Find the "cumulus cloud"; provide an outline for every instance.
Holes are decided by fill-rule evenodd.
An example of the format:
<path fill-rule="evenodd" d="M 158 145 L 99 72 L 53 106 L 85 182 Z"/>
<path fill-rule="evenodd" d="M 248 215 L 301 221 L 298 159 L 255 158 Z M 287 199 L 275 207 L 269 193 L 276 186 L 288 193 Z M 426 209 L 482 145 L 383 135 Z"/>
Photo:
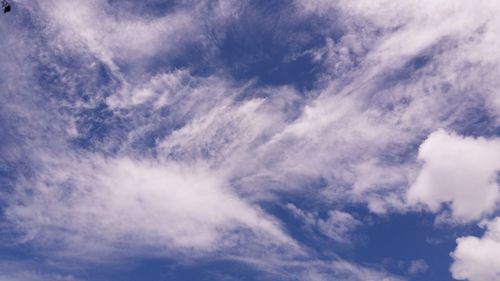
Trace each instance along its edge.
<path fill-rule="evenodd" d="M 451 255 L 454 260 L 451 270 L 454 278 L 458 280 L 481 281 L 496 281 L 500 280 L 500 217 L 495 219 L 481 224 L 486 230 L 484 236 L 480 238 L 472 236 L 462 237 L 457 240 L 457 246 L 455 250 Z"/>
<path fill-rule="evenodd" d="M 494 211 L 500 197 L 500 193 L 497 180 L 497 174 L 500 169 L 500 140 L 494 139 L 463 137 L 440 130 L 430 135 L 420 147 L 418 157 L 423 162 L 423 166 L 414 183 L 408 191 L 408 199 L 410 203 L 425 203 L 433 212 L 438 212 L 444 203 L 450 203 L 452 215 L 459 220 L 468 221 L 480 218 L 484 215 Z"/>

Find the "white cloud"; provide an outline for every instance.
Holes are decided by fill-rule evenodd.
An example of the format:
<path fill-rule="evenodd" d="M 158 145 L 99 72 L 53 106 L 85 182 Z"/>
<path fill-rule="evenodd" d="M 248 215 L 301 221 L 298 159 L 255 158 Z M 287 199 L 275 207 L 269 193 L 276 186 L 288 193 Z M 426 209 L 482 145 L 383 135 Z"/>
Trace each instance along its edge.
<path fill-rule="evenodd" d="M 408 268 L 408 273 L 413 275 L 417 274 L 424 273 L 429 270 L 429 266 L 426 261 L 422 259 L 418 259 L 410 262 L 410 264 Z"/>
<path fill-rule="evenodd" d="M 325 220 L 319 220 L 318 223 L 319 230 L 325 235 L 336 241 L 345 243 L 351 241 L 352 241 L 351 236 L 353 230 L 360 226 L 361 223 L 350 214 L 345 212 L 335 210 L 328 212 L 328 218 Z"/>
<path fill-rule="evenodd" d="M 266 272 L 270 273 L 274 280 L 292 280 L 296 279 L 300 280 L 313 281 L 344 280 L 349 281 L 402 281 L 406 280 L 405 278 L 392 274 L 377 266 L 363 265 L 339 259 L 335 259 L 331 261 L 311 258 L 307 260 L 301 259 L 292 260 L 271 254 L 267 254 L 257 259 L 244 259 L 245 262 L 254 266 Z"/>
<path fill-rule="evenodd" d="M 463 92 L 478 80 L 470 74 L 477 71 L 465 69 L 460 77 L 450 75 L 466 61 L 453 59 L 471 56 L 470 48 L 488 45 L 481 38 L 445 52 L 432 54 L 432 73 L 423 73 L 408 81 L 382 87 L 384 75 L 403 66 L 413 57 L 439 43 L 444 35 L 460 42 L 466 39 L 461 32 L 469 34 L 484 23 L 484 19 L 465 14 L 457 7 L 446 2 L 426 6 L 424 10 L 415 8 L 423 4 L 413 1 L 407 5 L 392 3 L 396 11 L 385 8 L 388 3 L 383 1 L 361 1 L 332 3 L 328 1 L 309 1 L 322 10 L 326 6 L 340 9 L 341 21 L 349 20 L 354 23 L 338 41 L 328 40 L 325 48 L 317 51 L 319 56 L 326 56 L 334 73 L 343 73 L 339 82 L 335 75 L 325 77 L 328 86 L 319 92 L 319 98 L 301 100 L 306 105 L 301 116 L 287 125 L 285 107 L 272 104 L 274 97 L 292 91 L 275 90 L 272 98 L 250 100 L 245 107 L 233 102 L 242 89 L 213 77 L 203 81 L 201 86 L 186 86 L 180 79 L 188 75 L 182 71 L 157 75 L 130 82 L 129 87 L 111 95 L 106 102 L 114 108 L 146 105 L 156 113 L 170 105 L 180 106 L 179 118 L 192 118 L 188 125 L 157 141 L 165 156 L 178 149 L 187 155 L 200 155 L 206 144 L 224 146 L 224 150 L 211 151 L 214 158 L 230 159 L 224 165 L 237 167 L 231 171 L 233 179 L 246 183 L 246 189 L 257 190 L 256 186 L 265 185 L 290 190 L 302 189 L 301 184 L 290 184 L 288 179 L 292 177 L 302 184 L 319 178 L 326 179 L 329 191 L 324 193 L 337 199 L 348 197 L 352 200 L 368 202 L 372 211 L 380 213 L 392 208 L 403 208 L 404 192 L 408 184 L 406 175 L 412 170 L 414 164 L 404 159 L 389 164 L 385 159 L 399 153 L 421 139 L 423 135 L 440 127 L 446 127 L 463 117 L 464 111 L 477 105 L 475 101 L 484 97 Z M 185 24 L 177 19 L 196 20 L 195 13 L 180 9 L 161 17 L 144 20 L 122 12 L 115 16 L 108 15 L 110 3 L 95 0 L 83 3 L 53 1 L 44 6 L 51 23 L 63 29 L 80 44 L 96 46 L 90 51 L 105 61 L 112 61 L 116 57 L 130 57 L 128 53 L 142 55 L 134 49 L 144 48 L 133 44 L 145 44 L 146 56 L 156 56 L 158 51 L 180 46 L 168 34 L 184 33 Z M 149 131 L 157 129 L 162 120 L 158 113 L 149 119 L 128 114 L 140 126 L 130 133 L 128 141 L 132 142 Z M 241 5 L 232 1 L 221 1 L 216 9 L 222 18 L 238 17 Z M 147 38 L 135 41 L 128 38 L 137 31 L 143 27 Z M 440 92 L 445 82 L 458 88 L 445 95 Z M 173 45 L 156 42 L 157 37 L 168 38 Z M 65 14 L 48 12 L 49 8 L 68 10 Z M 460 25 L 452 24 L 462 16 L 466 19 Z M 118 30 L 101 30 L 98 26 L 109 26 Z M 479 10 L 488 8 L 489 4 L 482 1 Z M 442 28 L 434 28 L 435 21 L 441 22 Z M 401 42 L 415 42 L 403 48 Z M 492 80 L 480 84 L 494 86 Z M 342 66 L 334 65 L 334 61 L 342 61 Z M 155 25 L 170 27 L 158 30 Z M 443 14 L 448 15 L 444 21 L 440 19 Z M 268 189 L 259 188 L 262 194 Z M 220 133 L 229 127 L 228 133 Z M 492 92 L 484 95 L 494 97 Z M 234 112 L 225 116 L 226 111 Z"/>
<path fill-rule="evenodd" d="M 487 229 L 485 235 L 481 238 L 470 236 L 464 237 L 457 239 L 457 246 L 455 250 L 451 255 L 454 260 L 451 270 L 453 277 L 458 280 L 481 281 L 496 281 L 500 280 L 500 217 L 495 218 L 497 219 L 481 224 Z"/>
<path fill-rule="evenodd" d="M 318 214 L 312 212 L 308 212 L 301 209 L 289 202 L 286 206 L 292 213 L 296 218 L 298 218 L 303 221 L 306 225 L 313 226 L 317 224 L 318 218 Z"/>
<path fill-rule="evenodd" d="M 317 213 L 308 212 L 297 208 L 294 204 L 288 203 L 287 207 L 293 214 L 295 216 L 300 219 L 309 227 L 314 228 L 324 235 L 340 243 L 349 243 L 353 241 L 352 237 L 354 230 L 360 226 L 361 222 L 348 213 L 337 210 L 330 210 L 326 219 L 322 219 Z"/>
<path fill-rule="evenodd" d="M 45 16 L 50 27 L 49 31 L 60 31 L 63 39 L 59 41 L 62 47 L 85 48 L 111 67 L 116 68 L 115 59 L 130 60 L 146 59 L 160 51 L 164 52 L 180 43 L 183 36 L 191 37 L 194 31 L 196 23 L 191 14 L 186 11 L 177 12 L 160 18 L 142 19 L 128 11 L 130 13 L 115 13 L 111 15 L 110 11 L 116 9 L 107 2 L 99 0 L 83 1 L 64 1 L 53 0 L 44 2 L 34 6 L 39 10 L 34 13 Z M 178 33 L 182 30 L 182 36 Z"/>
<path fill-rule="evenodd" d="M 294 242 L 283 233 L 277 223 L 258 208 L 245 202 L 229 189 L 224 179 L 203 165 L 184 166 L 173 163 L 160 163 L 148 160 L 143 161 L 126 158 L 108 159 L 96 156 L 76 156 L 71 159 L 61 159 L 47 158 L 43 169 L 32 182 L 24 182 L 25 189 L 12 202 L 6 213 L 14 227 L 22 231 L 27 239 L 35 239 L 46 247 L 53 247 L 74 256 L 83 255 L 104 249 L 118 250 L 112 245 L 119 245 L 124 250 L 129 249 L 133 251 L 152 246 L 160 254 L 166 254 L 170 251 L 209 251 L 239 245 L 245 237 L 245 230 L 249 237 L 262 237 L 261 243 L 279 246 L 293 246 Z"/>
<path fill-rule="evenodd" d="M 325 47 L 312 52 L 319 60 L 325 59 L 330 71 L 323 77 L 317 98 L 307 101 L 300 117 L 275 134 L 271 140 L 260 148 L 262 159 L 274 161 L 266 170 L 273 180 L 285 183 L 290 176 L 302 183 L 321 178 L 327 186 L 322 194 L 333 200 L 346 199 L 367 202 L 372 212 L 383 213 L 389 209 L 405 209 L 404 195 L 409 184 L 408 177 L 416 167 L 412 160 L 414 147 L 428 134 L 440 128 L 464 128 L 471 110 L 482 110 L 485 115 L 494 116 L 498 113 L 489 101 L 493 98 L 496 84 L 493 73 L 499 73 L 496 66 L 486 66 L 491 57 L 472 57 L 474 47 L 482 48 L 488 45 L 484 41 L 488 36 L 477 35 L 477 29 L 485 25 L 496 31 L 496 23 L 492 11 L 500 6 L 483 2 L 472 8 L 478 12 L 472 16 L 465 13 L 470 4 L 465 2 L 455 4 L 445 1 L 435 3 L 416 1 L 401 3 L 382 1 L 297 1 L 307 7 L 306 11 L 332 15 L 332 22 L 341 24 L 344 34 L 334 40 L 327 40 Z M 417 57 L 429 60 L 419 69 L 412 69 L 411 61 Z M 472 60 L 478 63 L 467 67 Z M 468 40 L 469 36 L 476 36 L 475 40 Z M 286 188 L 291 189 L 289 185 L 282 183 Z M 493 20 L 486 20 L 477 14 Z M 283 152 L 286 146 L 286 157 Z"/>
<path fill-rule="evenodd" d="M 465 86 L 464 92 L 469 92 L 467 85 L 474 85 L 476 98 L 485 98 L 487 107 L 496 118 L 498 125 L 500 121 L 499 115 L 500 109 L 497 91 L 499 84 L 497 76 L 500 57 L 496 51 L 500 45 L 496 31 L 500 26 L 500 22 L 497 15 L 500 10 L 500 5 L 493 1 L 482 0 L 473 2 L 467 1 L 430 0 L 397 2 L 383 0 L 367 1 L 361 0 L 353 1 L 295 0 L 296 3 L 302 12 L 322 15 L 330 18 L 336 27 L 340 25 L 344 33 L 338 43 L 328 48 L 334 53 L 347 48 L 347 53 L 358 54 L 347 61 L 355 59 L 363 71 L 358 74 L 363 76 L 354 85 L 364 84 L 390 70 L 397 71 L 412 59 L 420 55 L 427 56 L 435 67 L 432 72 L 426 74 L 436 77 L 440 84 L 448 82 L 457 89 Z M 428 94 L 440 89 L 433 87 L 430 77 L 412 77 L 411 85 L 416 86 L 423 82 Z M 344 63 L 344 59 L 335 58 L 332 63 Z M 347 38 L 355 38 L 356 45 L 348 42 Z M 435 53 L 428 53 L 434 48 L 442 51 Z M 342 81 L 336 81 L 337 85 L 343 85 Z M 347 72 L 354 70 L 347 68 Z"/>
<path fill-rule="evenodd" d="M 53 273 L 47 273 L 40 270 L 37 270 L 37 266 L 30 262 L 18 262 L 0 261 L 0 280 L 5 281 L 83 281 L 83 280 L 72 275 L 61 274 Z"/>
<path fill-rule="evenodd" d="M 480 75 L 487 67 L 464 67 L 472 58 L 471 48 L 486 46 L 481 35 L 471 42 L 464 34 L 476 34 L 475 30 L 484 24 L 484 19 L 461 13 L 462 2 L 457 7 L 447 2 L 429 5 L 420 13 L 419 3 L 414 1 L 407 5 L 392 3 L 396 11 L 385 9 L 387 3 L 382 1 L 333 4 L 316 0 L 316 5 L 330 5 L 340 9 L 341 20 L 347 20 L 351 14 L 357 15 L 349 20 L 363 27 L 348 29 L 338 41 L 328 40 L 325 47 L 315 51 L 318 57 L 326 57 L 331 72 L 323 78 L 328 84 L 316 94 L 320 97 L 302 100 L 305 105 L 299 118 L 287 123 L 284 107 L 271 104 L 275 96 L 287 94 L 286 102 L 293 103 L 293 91 L 273 89 L 272 98 L 252 100 L 243 105 L 233 103 L 235 96 L 242 92 L 244 87 L 237 87 L 216 78 L 206 79 L 202 86 L 195 89 L 179 83 L 179 73 L 157 75 L 148 82 L 122 94 L 112 96 L 108 101 L 112 106 L 127 106 L 148 103 L 157 108 L 178 100 L 175 96 L 181 96 L 191 104 L 189 114 L 198 116 L 186 125 L 158 142 L 164 155 L 172 155 L 173 150 L 186 155 L 199 157 L 209 146 L 212 157 L 227 167 L 232 166 L 231 173 L 233 178 L 244 185 L 240 186 L 246 192 L 264 194 L 270 189 L 297 191 L 319 178 L 326 181 L 324 193 L 331 200 L 345 199 L 366 202 L 373 212 L 383 213 L 391 209 L 403 209 L 406 189 L 410 184 L 408 177 L 416 167 L 411 158 L 411 148 L 430 132 L 465 122 L 467 112 L 484 105 L 494 106 L 484 101 L 496 96 L 489 90 L 495 88 L 494 75 Z M 423 53 L 429 55 L 429 65 L 414 73 L 407 81 L 385 81 L 391 73 L 401 71 L 410 60 Z M 479 10 L 497 7 L 482 1 Z M 458 25 L 453 23 L 463 17 L 465 22 Z M 440 21 L 440 28 L 435 28 L 435 21 Z M 450 15 L 444 20 L 437 20 L 444 15 Z M 497 114 L 494 109 L 484 114 Z M 488 26 L 493 28 L 495 23 L 488 21 Z M 454 42 L 462 42 L 454 49 Z M 480 93 L 468 91 L 472 87 Z M 290 177 L 298 184 L 290 184 Z M 475 57 L 478 62 L 486 59 Z M 478 88 L 478 81 L 484 81 Z"/>
<path fill-rule="evenodd" d="M 99 0 L 80 1 L 74 0 L 63 1 L 59 0 L 39 1 L 30 1 L 20 0 L 18 4 L 30 9 L 33 15 L 44 24 L 43 32 L 50 39 L 48 44 L 54 48 L 68 52 L 77 51 L 95 56 L 113 70 L 117 77 L 126 76 L 124 72 L 119 71 L 119 64 L 124 62 L 144 72 L 144 67 L 157 57 L 180 52 L 187 42 L 200 43 L 207 48 L 212 44 L 207 36 L 205 28 L 207 23 L 213 27 L 225 24 L 237 16 L 245 1 L 220 0 L 209 4 L 205 1 L 186 1 L 186 3 L 176 3 L 174 8 L 160 15 L 151 15 L 142 13 L 133 5 L 119 5 L 111 1 Z M 121 82 L 126 83 L 125 79 Z"/>
<path fill-rule="evenodd" d="M 450 203 L 451 210 L 454 217 L 459 220 L 468 221 L 476 219 L 495 210 L 497 202 L 500 198 L 500 193 L 497 181 L 497 173 L 500 169 L 500 141 L 496 139 L 489 140 L 484 138 L 463 137 L 440 130 L 430 135 L 420 147 L 419 152 L 419 159 L 423 162 L 423 166 L 414 183 L 408 191 L 408 199 L 410 203 L 425 203 L 433 212 L 438 212 L 444 203 Z"/>
<path fill-rule="evenodd" d="M 256 89 L 254 84 L 238 85 L 223 76 L 193 78 L 187 70 L 141 76 L 139 80 L 129 79 L 121 90 L 113 90 L 106 101 L 116 117 L 124 117 L 128 132 L 118 144 L 105 141 L 100 148 L 108 153 L 118 151 L 116 156 L 105 158 L 96 154 L 77 155 L 64 144 L 80 134 L 72 127 L 62 130 L 53 128 L 76 116 L 40 118 L 37 110 L 23 109 L 22 114 L 27 120 L 21 129 L 30 143 L 25 148 L 33 158 L 34 177 L 18 183 L 20 193 L 9 209 L 10 219 L 31 238 L 53 245 L 55 239 L 62 238 L 61 248 L 80 249 L 82 244 L 88 245 L 87 250 L 124 244 L 131 248 L 154 246 L 179 249 L 212 250 L 245 242 L 246 235 L 285 244 L 291 243 L 274 219 L 265 214 L 257 205 L 275 191 L 317 195 L 316 200 L 338 203 L 365 202 L 373 212 L 382 213 L 392 209 L 403 209 L 409 175 L 416 168 L 411 153 L 425 136 L 438 128 L 460 127 L 467 122 L 467 110 L 486 106 L 488 114 L 498 117 L 500 105 L 498 94 L 498 5 L 492 1 L 409 1 L 404 3 L 389 1 L 300 1 L 311 12 L 334 16 L 345 32 L 340 38 L 326 39 L 326 46 L 311 51 L 318 63 L 324 61 L 327 68 L 318 89 L 301 95 L 289 87 Z M 68 55 L 96 57 L 113 69 L 117 77 L 137 74 L 118 69 L 117 60 L 134 64 L 178 51 L 187 40 L 206 43 L 198 21 L 206 16 L 200 10 L 180 8 L 159 17 L 142 18 L 122 10 L 114 11 L 110 1 L 51 1 L 19 1 L 42 19 L 49 48 Z M 409 194 L 410 203 L 425 203 L 436 212 L 444 203 L 451 203 L 453 215 L 462 220 L 476 219 L 494 209 L 498 191 L 491 177 L 497 168 L 497 141 L 467 138 L 441 132 L 431 135 L 421 148 L 421 157 L 426 163 Z M 326 220 L 305 212 L 304 219 L 315 223 L 324 234 L 342 242 L 358 221 L 348 214 L 332 211 Z M 228 19 L 240 16 L 241 1 L 217 1 L 216 18 Z M 364 273 L 351 264 L 338 263 L 334 268 L 340 272 L 349 272 L 360 280 L 383 280 L 382 275 Z M 147 153 L 133 147 L 148 134 L 167 126 L 175 123 L 172 132 L 157 135 Z M 409 71 L 407 79 L 391 78 L 392 73 L 400 74 L 416 56 L 429 56 L 429 63 L 420 69 Z M 37 158 L 46 147 L 51 151 L 61 150 L 59 162 Z M 240 98 L 247 93 L 265 92 L 264 98 Z M 310 276 L 327 280 L 330 275 L 318 271 Z M 59 74 L 69 88 L 72 81 L 62 70 Z M 71 115 L 78 105 L 65 103 L 66 111 Z M 31 90 L 40 85 L 27 85 Z"/>
<path fill-rule="evenodd" d="M 400 277 L 396 276 L 380 271 L 355 265 L 355 264 L 343 261 L 333 263 L 333 267 L 335 271 L 340 273 L 340 277 L 343 274 L 341 273 L 348 274 L 347 280 L 357 280 L 362 281 L 366 280 L 381 281 L 402 281 L 405 279 Z"/>

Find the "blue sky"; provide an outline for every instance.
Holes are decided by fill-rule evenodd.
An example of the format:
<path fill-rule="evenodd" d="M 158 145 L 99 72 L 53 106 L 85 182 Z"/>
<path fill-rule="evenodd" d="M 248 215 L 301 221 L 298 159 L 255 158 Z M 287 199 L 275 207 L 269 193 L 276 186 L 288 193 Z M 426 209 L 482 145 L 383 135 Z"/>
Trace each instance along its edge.
<path fill-rule="evenodd" d="M 334 280 L 361 281 L 444 281 L 449 280 L 500 281 L 500 100 L 499 90 L 500 5 L 492 1 L 437 1 L 217 0 L 210 1 L 126 0 L 11 0 L 13 11 L 0 17 L 0 99 L 0 281 L 220 280 L 224 281 L 283 280 L 320 281 Z"/>

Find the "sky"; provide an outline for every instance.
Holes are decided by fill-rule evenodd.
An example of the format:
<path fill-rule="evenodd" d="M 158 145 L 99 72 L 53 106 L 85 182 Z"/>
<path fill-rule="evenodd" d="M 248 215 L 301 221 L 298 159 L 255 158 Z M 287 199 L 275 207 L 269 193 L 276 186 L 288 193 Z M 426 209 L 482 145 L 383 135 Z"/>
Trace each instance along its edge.
<path fill-rule="evenodd" d="M 500 52 L 500 2 L 485 0 L 206 0 L 11 0 L 12 12 L 0 17 L 0 281 L 335 281 L 500 281 Z"/>

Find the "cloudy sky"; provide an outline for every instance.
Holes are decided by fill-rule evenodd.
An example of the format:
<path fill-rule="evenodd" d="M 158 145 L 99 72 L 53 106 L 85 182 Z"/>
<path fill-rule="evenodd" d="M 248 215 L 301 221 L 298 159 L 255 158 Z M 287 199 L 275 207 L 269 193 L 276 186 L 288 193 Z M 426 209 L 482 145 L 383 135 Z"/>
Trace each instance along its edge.
<path fill-rule="evenodd" d="M 500 281 L 500 273 L 500 2 L 488 0 L 143 0 L 12 0 L 13 12 L 0 16 L 0 281 L 195 281 L 412 281 Z"/>

